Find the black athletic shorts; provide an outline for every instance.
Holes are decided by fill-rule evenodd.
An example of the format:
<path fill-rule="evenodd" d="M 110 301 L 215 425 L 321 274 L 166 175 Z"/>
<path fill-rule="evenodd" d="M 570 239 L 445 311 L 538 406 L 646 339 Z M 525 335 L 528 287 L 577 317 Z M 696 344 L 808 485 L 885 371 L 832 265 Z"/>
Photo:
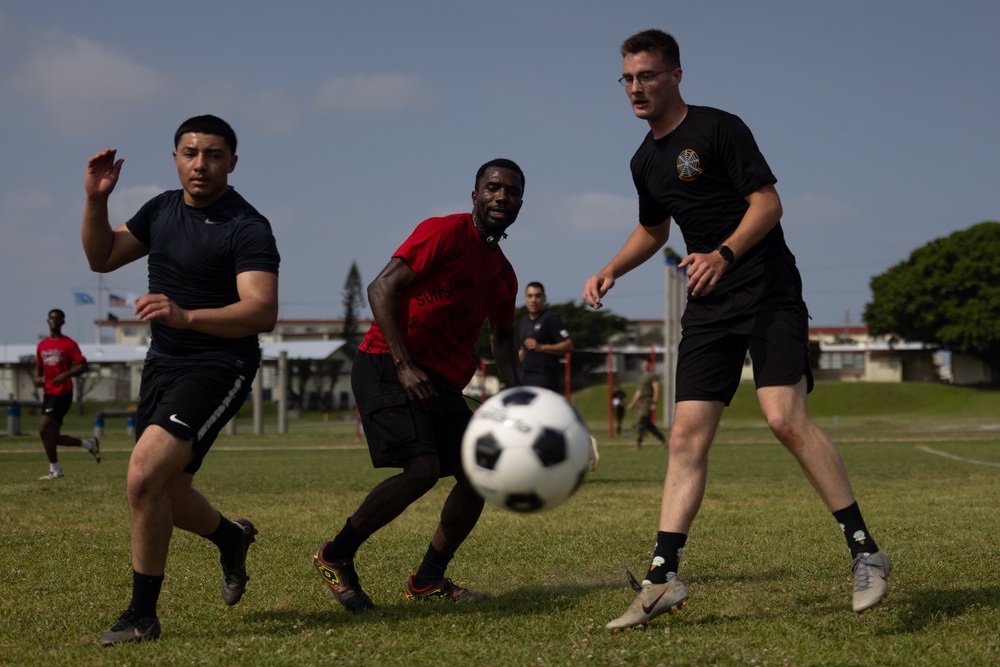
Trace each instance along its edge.
<path fill-rule="evenodd" d="M 358 352 L 353 362 L 351 380 L 371 458 L 374 467 L 402 467 L 404 462 L 420 455 L 438 455 L 442 477 L 453 475 L 452 464 L 460 465 L 462 437 L 473 414 L 463 395 L 434 374 L 426 371 L 438 393 L 429 410 L 423 410 L 410 401 L 398 379 L 396 369 L 389 355 Z"/>
<path fill-rule="evenodd" d="M 559 373 L 560 369 L 556 368 L 554 372 L 534 371 L 522 372 L 520 376 L 521 386 L 531 386 L 542 387 L 560 393 L 560 377 Z"/>
<path fill-rule="evenodd" d="M 148 356 L 143 367 L 136 417 L 136 441 L 140 438 L 146 427 L 152 424 L 159 426 L 181 440 L 190 441 L 196 458 L 184 469 L 193 474 L 201 467 L 202 461 L 224 425 L 238 412 L 250 390 L 259 362 L 220 355 L 214 359 L 192 364 Z"/>
<path fill-rule="evenodd" d="M 801 297 L 801 281 L 794 264 L 790 264 L 777 276 L 771 276 L 766 284 L 757 284 L 717 296 L 689 300 L 682 319 L 682 337 L 679 345 L 676 378 L 676 401 L 719 401 L 729 405 L 740 383 L 746 356 L 749 350 L 756 387 L 790 386 L 807 377 L 807 391 L 811 391 L 814 383 L 809 361 L 808 334 L 808 311 Z"/>
<path fill-rule="evenodd" d="M 72 404 L 72 394 L 57 395 L 51 394 L 43 394 L 43 407 L 42 405 L 43 416 L 48 417 L 62 423 L 63 419 L 68 412 Z"/>

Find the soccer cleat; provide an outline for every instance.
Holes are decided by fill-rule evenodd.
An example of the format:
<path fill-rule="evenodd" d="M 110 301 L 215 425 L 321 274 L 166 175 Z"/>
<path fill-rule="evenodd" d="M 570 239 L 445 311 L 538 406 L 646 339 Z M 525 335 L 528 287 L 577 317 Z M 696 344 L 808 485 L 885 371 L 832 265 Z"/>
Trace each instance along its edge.
<path fill-rule="evenodd" d="M 879 550 L 874 553 L 861 553 L 854 559 L 852 567 L 854 579 L 853 602 L 853 610 L 859 614 L 882 603 L 887 595 L 888 587 L 888 578 L 892 568 L 891 560 L 883 551 Z"/>
<path fill-rule="evenodd" d="M 116 623 L 100 637 L 99 642 L 101 646 L 108 647 L 121 643 L 138 642 L 158 639 L 161 633 L 161 626 L 157 617 L 141 616 L 134 610 L 129 608 L 121 615 Z"/>
<path fill-rule="evenodd" d="M 360 582 L 352 560 L 330 562 L 323 559 L 323 552 L 329 542 L 319 547 L 313 558 L 313 563 L 336 598 L 348 611 L 357 612 L 374 609 L 375 605 L 367 594 L 362 590 Z"/>
<path fill-rule="evenodd" d="M 410 575 L 405 585 L 406 597 L 412 601 L 422 601 L 434 599 L 442 599 L 456 602 L 463 601 L 476 602 L 491 600 L 487 594 L 463 588 L 453 583 L 451 579 L 445 578 L 433 583 L 422 589 L 416 589 L 413 583 L 414 575 Z"/>
<path fill-rule="evenodd" d="M 627 571 L 631 586 L 637 593 L 633 601 L 622 616 L 608 623 L 605 627 L 610 630 L 618 630 L 647 624 L 655 617 L 664 613 L 671 614 L 685 607 L 689 596 L 687 588 L 681 580 L 673 573 L 668 574 L 668 581 L 663 584 L 654 584 L 645 579 L 640 585 L 631 572 Z"/>
<path fill-rule="evenodd" d="M 64 473 L 61 471 L 57 472 L 53 471 L 49 471 L 48 473 L 38 478 L 40 481 L 61 479 L 64 477 Z"/>
<path fill-rule="evenodd" d="M 97 464 L 100 464 L 101 460 L 101 453 L 99 440 L 96 436 L 90 439 L 92 443 L 92 448 L 88 451 L 94 458 Z"/>
<path fill-rule="evenodd" d="M 224 555 L 219 557 L 223 572 L 221 587 L 222 598 L 227 605 L 232 606 L 239 602 L 244 593 L 246 584 L 249 578 L 246 572 L 246 556 L 250 545 L 255 542 L 255 536 L 259 532 L 248 519 L 239 519 L 232 522 L 242 530 L 240 543 L 236 551 L 230 555 L 228 562 Z"/>

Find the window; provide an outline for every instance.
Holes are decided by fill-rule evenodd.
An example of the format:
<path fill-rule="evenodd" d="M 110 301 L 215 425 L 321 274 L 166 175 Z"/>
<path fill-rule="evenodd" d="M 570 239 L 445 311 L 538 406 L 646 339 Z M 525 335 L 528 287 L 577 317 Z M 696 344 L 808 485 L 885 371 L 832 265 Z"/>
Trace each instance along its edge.
<path fill-rule="evenodd" d="M 853 369 L 864 370 L 865 366 L 865 354 L 862 352 L 824 352 L 820 355 L 819 362 L 819 368 L 822 370 L 832 370 Z"/>

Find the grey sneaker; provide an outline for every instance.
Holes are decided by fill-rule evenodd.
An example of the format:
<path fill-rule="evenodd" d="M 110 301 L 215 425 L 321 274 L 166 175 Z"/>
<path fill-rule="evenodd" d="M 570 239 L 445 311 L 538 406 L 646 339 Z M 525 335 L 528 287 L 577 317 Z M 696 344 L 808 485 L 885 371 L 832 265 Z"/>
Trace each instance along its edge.
<path fill-rule="evenodd" d="M 45 481 L 61 479 L 64 477 L 64 473 L 61 471 L 58 472 L 50 471 L 37 479 L 41 481 Z"/>
<path fill-rule="evenodd" d="M 130 607 L 121 615 L 116 623 L 100 637 L 99 642 L 101 646 L 108 647 L 121 643 L 138 642 L 158 639 L 161 633 L 161 626 L 157 617 L 142 617 Z"/>
<path fill-rule="evenodd" d="M 888 556 L 883 551 L 879 550 L 874 553 L 864 553 L 859 555 L 854 559 L 852 567 L 854 579 L 853 602 L 853 610 L 859 614 L 882 603 L 887 595 L 889 575 L 892 569 L 892 565 Z"/>
<path fill-rule="evenodd" d="M 225 555 L 219 557 L 223 572 L 221 588 L 222 598 L 227 605 L 232 606 L 239 602 L 244 593 L 246 584 L 250 577 L 246 574 L 246 556 L 250 545 L 255 542 L 255 536 L 259 532 L 247 518 L 233 521 L 243 532 L 240 544 L 236 551 L 228 555 L 228 560 Z"/>
<path fill-rule="evenodd" d="M 668 581 L 663 584 L 654 584 L 645 579 L 640 585 L 631 572 L 627 571 L 631 586 L 637 593 L 633 601 L 622 616 L 608 623 L 605 627 L 610 630 L 617 630 L 647 624 L 655 617 L 664 613 L 671 614 L 685 607 L 689 597 L 688 590 L 682 581 L 673 573 L 668 574 Z"/>
<path fill-rule="evenodd" d="M 90 439 L 92 444 L 92 448 L 88 451 L 94 458 L 97 464 L 100 464 L 101 460 L 101 453 L 99 440 L 96 436 Z"/>

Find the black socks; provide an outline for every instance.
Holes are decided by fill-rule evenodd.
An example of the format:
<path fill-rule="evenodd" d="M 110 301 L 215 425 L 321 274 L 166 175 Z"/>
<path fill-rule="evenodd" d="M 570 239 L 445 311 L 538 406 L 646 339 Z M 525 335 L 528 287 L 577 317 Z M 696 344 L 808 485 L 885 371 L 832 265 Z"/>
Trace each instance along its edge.
<path fill-rule="evenodd" d="M 447 567 L 452 557 L 440 553 L 430 544 L 419 568 L 413 578 L 413 588 L 420 590 L 443 579 Z"/>
<path fill-rule="evenodd" d="M 238 525 L 227 519 L 220 512 L 220 522 L 217 528 L 211 534 L 202 536 L 216 545 L 219 549 L 221 553 L 226 554 L 236 549 L 240 544 L 243 537 L 243 530 Z"/>
<path fill-rule="evenodd" d="M 879 548 L 869 533 L 856 502 L 849 506 L 833 513 L 844 534 L 853 559 L 860 554 L 865 553 L 875 553 Z"/>
<path fill-rule="evenodd" d="M 155 617 L 157 603 L 164 577 L 163 575 L 155 576 L 141 574 L 133 570 L 133 588 L 132 597 L 129 608 L 137 612 L 140 616 L 149 617 Z"/>
<path fill-rule="evenodd" d="M 349 517 L 345 522 L 344 527 L 330 543 L 325 548 L 322 555 L 324 560 L 330 562 L 352 560 L 356 554 L 361 545 L 370 536 L 361 534 L 354 529 Z"/>
<path fill-rule="evenodd" d="M 687 538 L 686 534 L 658 531 L 656 544 L 654 550 L 653 558 L 645 579 L 654 584 L 661 584 L 666 583 L 668 573 L 677 573 L 679 566 L 679 561 Z"/>

